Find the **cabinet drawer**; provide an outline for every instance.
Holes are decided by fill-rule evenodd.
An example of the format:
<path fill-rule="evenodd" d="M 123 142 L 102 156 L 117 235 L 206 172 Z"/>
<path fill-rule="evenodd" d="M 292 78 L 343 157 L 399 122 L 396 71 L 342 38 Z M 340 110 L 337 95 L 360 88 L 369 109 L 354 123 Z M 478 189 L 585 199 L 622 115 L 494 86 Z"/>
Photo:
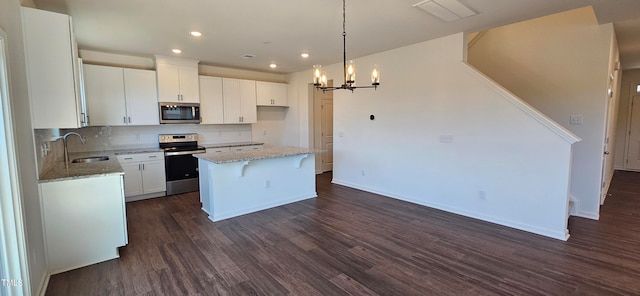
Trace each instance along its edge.
<path fill-rule="evenodd" d="M 217 148 L 207 148 L 206 151 L 207 153 L 211 152 L 215 153 L 228 152 L 229 150 L 229 148 L 227 147 L 221 147 Z"/>
<path fill-rule="evenodd" d="M 153 153 L 139 153 L 129 154 L 117 155 L 117 158 L 120 163 L 136 162 L 145 161 L 160 160 L 164 160 L 164 152 L 155 152 Z"/>
<path fill-rule="evenodd" d="M 233 151 L 241 151 L 254 150 L 258 150 L 262 149 L 262 145 L 250 145 L 248 146 L 244 146 L 230 147 L 230 150 Z"/>

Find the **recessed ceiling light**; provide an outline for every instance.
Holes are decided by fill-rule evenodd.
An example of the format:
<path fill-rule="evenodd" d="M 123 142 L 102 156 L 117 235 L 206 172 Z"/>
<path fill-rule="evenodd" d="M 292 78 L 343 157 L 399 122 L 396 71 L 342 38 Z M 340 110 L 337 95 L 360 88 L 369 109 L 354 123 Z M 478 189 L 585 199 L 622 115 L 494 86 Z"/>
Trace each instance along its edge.
<path fill-rule="evenodd" d="M 270 68 L 274 69 L 275 67 L 276 69 L 277 65 L 278 64 L 272 63 L 268 66 L 270 66 Z"/>
<path fill-rule="evenodd" d="M 195 37 L 199 37 L 202 36 L 202 33 L 198 31 L 191 31 L 190 34 Z"/>
<path fill-rule="evenodd" d="M 309 56 L 309 54 L 307 53 L 303 53 L 302 52 L 301 57 L 306 58 L 310 57 Z"/>
<path fill-rule="evenodd" d="M 178 54 L 180 54 L 182 51 L 179 49 L 172 49 L 172 52 Z"/>

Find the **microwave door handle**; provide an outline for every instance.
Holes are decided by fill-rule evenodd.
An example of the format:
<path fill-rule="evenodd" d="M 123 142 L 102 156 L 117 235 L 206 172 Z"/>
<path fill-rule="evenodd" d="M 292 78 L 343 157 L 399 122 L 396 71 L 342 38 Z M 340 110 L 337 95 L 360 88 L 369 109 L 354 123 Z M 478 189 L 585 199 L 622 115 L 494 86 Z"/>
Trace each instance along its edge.
<path fill-rule="evenodd" d="M 193 106 L 191 107 L 192 111 L 192 118 L 195 119 L 195 112 L 196 114 L 195 110 L 195 106 Z"/>

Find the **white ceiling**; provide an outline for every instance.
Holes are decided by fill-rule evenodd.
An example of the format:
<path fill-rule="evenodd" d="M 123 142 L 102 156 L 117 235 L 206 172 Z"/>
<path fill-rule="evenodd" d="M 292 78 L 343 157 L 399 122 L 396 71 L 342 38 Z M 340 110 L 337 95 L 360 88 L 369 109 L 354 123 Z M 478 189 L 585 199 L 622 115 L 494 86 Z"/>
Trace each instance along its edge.
<path fill-rule="evenodd" d="M 150 57 L 156 54 L 174 56 L 170 49 L 182 48 L 181 57 L 200 60 L 201 64 L 279 73 L 288 73 L 309 69 L 314 64 L 332 64 L 342 61 L 342 0 L 273 0 L 269 1 L 227 0 L 33 0 L 38 8 L 70 14 L 73 18 L 75 33 L 81 49 Z M 506 24 L 585 6 L 593 6 L 600 23 L 614 22 L 620 45 L 624 68 L 640 67 L 640 4 L 638 0 L 461 0 L 480 14 L 449 23 L 443 22 L 412 6 L 421 0 L 347 0 L 347 58 L 354 58 L 464 31 L 475 32 Z M 204 35 L 197 39 L 188 35 L 191 30 L 201 31 Z M 243 54 L 256 54 L 254 59 L 241 59 Z M 301 52 L 308 52 L 310 56 L 307 60 L 300 57 Z M 267 65 L 277 62 L 278 68 L 272 71 Z"/>

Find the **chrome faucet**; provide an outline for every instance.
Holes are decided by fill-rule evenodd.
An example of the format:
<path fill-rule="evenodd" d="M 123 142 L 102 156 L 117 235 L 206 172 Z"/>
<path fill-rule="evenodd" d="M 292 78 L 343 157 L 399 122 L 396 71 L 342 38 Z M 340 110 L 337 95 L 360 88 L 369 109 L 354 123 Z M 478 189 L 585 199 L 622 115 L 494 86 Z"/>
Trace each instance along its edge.
<path fill-rule="evenodd" d="M 69 160 L 68 149 L 67 140 L 68 136 L 72 135 L 76 135 L 84 146 L 85 142 L 82 136 L 79 134 L 75 132 L 68 132 L 62 136 L 64 148 L 64 160 L 67 165 L 69 164 Z"/>

